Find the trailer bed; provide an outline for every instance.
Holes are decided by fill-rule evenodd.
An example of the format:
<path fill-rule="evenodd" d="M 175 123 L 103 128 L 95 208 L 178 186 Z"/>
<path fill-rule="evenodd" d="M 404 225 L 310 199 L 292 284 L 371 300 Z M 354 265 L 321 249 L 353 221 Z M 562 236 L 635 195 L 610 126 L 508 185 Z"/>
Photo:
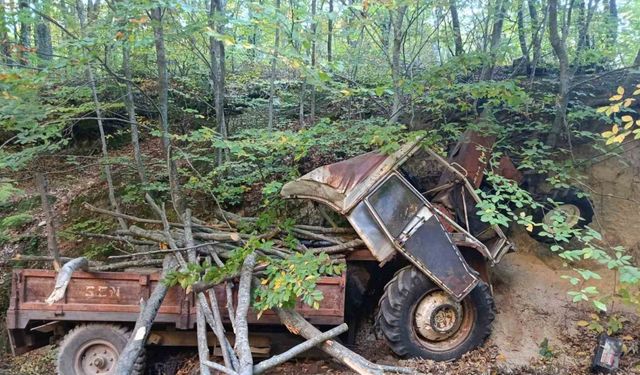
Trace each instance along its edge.
<path fill-rule="evenodd" d="M 147 299 L 160 280 L 160 272 L 74 272 L 64 298 L 53 305 L 48 305 L 45 300 L 54 288 L 56 271 L 31 269 L 13 270 L 10 303 L 7 313 L 7 326 L 14 354 L 20 354 L 42 345 L 39 337 L 48 331 L 48 327 L 52 322 L 70 324 L 89 322 L 112 322 L 126 324 L 134 324 L 140 311 L 140 302 Z M 317 310 L 301 303 L 295 309 L 313 324 L 322 325 L 338 325 L 344 321 L 345 274 L 340 276 L 319 278 L 318 289 L 323 292 L 324 298 Z M 165 326 L 172 330 L 194 330 L 196 319 L 196 311 L 193 293 L 186 293 L 180 286 L 173 286 L 168 292 L 155 320 L 155 324 Z M 268 325 L 279 324 L 279 318 L 271 311 L 266 311 L 258 320 L 255 312 L 250 312 L 248 320 L 251 325 Z M 211 291 L 215 292 L 220 306 L 225 306 L 227 302 L 226 293 L 223 287 L 215 287 Z M 222 317 L 227 320 L 227 309 L 221 308 Z"/>

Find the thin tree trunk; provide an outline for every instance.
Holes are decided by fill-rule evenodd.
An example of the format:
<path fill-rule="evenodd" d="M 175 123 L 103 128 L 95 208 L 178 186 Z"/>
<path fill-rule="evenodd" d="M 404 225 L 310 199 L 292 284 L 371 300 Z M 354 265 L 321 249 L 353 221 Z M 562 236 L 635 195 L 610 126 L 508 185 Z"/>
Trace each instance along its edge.
<path fill-rule="evenodd" d="M 304 128 L 305 127 L 304 108 L 304 104 L 306 88 L 306 77 L 303 76 L 302 79 L 299 97 L 299 114 L 298 114 L 300 126 Z"/>
<path fill-rule="evenodd" d="M 126 93 L 124 99 L 130 125 L 131 136 L 131 140 L 136 168 L 140 181 L 143 185 L 146 185 L 147 181 L 144 164 L 139 142 L 139 132 L 135 109 L 134 96 L 133 98 L 132 74 L 130 64 L 130 51 L 131 47 L 129 42 L 125 41 L 123 45 L 123 70 L 126 81 Z"/>
<path fill-rule="evenodd" d="M 391 63 L 393 87 L 394 91 L 392 107 L 390 119 L 391 122 L 397 122 L 401 113 L 402 101 L 401 73 L 400 60 L 404 35 L 402 28 L 405 15 L 407 9 L 407 5 L 400 5 L 392 14 L 393 39 Z"/>
<path fill-rule="evenodd" d="M 640 49 L 639 49 L 634 60 L 633 65 L 636 66 L 640 65 Z"/>
<path fill-rule="evenodd" d="M 164 278 L 172 271 L 176 268 L 177 264 L 173 255 L 167 255 L 163 264 L 163 269 L 161 277 L 161 281 L 157 283 L 150 296 L 142 308 L 132 332 L 133 337 L 129 339 L 119 358 L 114 374 L 117 375 L 130 375 L 133 371 L 133 367 L 136 361 L 145 345 L 153 323 L 164 299 L 169 289 L 167 283 L 163 282 Z"/>
<path fill-rule="evenodd" d="M 449 8 L 451 16 L 452 22 L 452 27 L 454 35 L 455 56 L 459 56 L 464 53 L 463 44 L 459 19 L 457 7 L 456 0 L 449 0 Z"/>
<path fill-rule="evenodd" d="M 94 74 L 91 67 L 87 66 L 86 72 L 90 85 L 94 102 L 97 121 L 100 135 L 102 155 L 105 164 L 104 165 L 103 169 L 107 183 L 108 191 L 108 197 L 113 210 L 119 213 L 120 211 L 119 205 L 115 196 L 115 190 L 110 166 L 108 162 L 109 155 L 108 153 L 107 142 L 102 119 L 102 113 L 101 104 L 97 96 L 97 91 Z M 127 230 L 127 225 L 123 218 L 116 218 L 122 230 Z"/>
<path fill-rule="evenodd" d="M 36 25 L 36 32 L 35 36 L 36 46 L 36 52 L 39 58 L 43 60 L 51 60 L 53 53 L 51 34 L 50 28 L 48 22 L 43 20 Z"/>
<path fill-rule="evenodd" d="M 225 94 L 225 50 L 223 42 L 218 40 L 211 36 L 209 49 L 211 62 L 211 77 L 213 84 L 216 118 L 216 122 L 219 134 L 225 140 L 228 136 L 228 132 L 225 120 L 224 108 Z M 225 25 L 222 21 L 215 25 L 214 18 L 217 17 L 223 19 L 225 11 L 223 0 L 211 0 L 209 11 L 209 26 L 216 29 L 219 34 L 223 34 Z M 223 149 L 218 149 L 217 161 L 219 166 L 223 162 L 225 153 Z"/>
<path fill-rule="evenodd" d="M 328 0 L 329 4 L 329 12 L 330 14 L 328 19 L 327 28 L 328 28 L 327 33 L 327 58 L 328 64 L 332 62 L 333 35 L 333 19 L 332 21 L 334 7 L 333 9 L 333 0 Z"/>
<path fill-rule="evenodd" d="M 618 12 L 616 0 L 608 0 L 608 12 L 609 10 L 608 18 L 609 36 L 611 45 L 615 45 L 617 43 L 618 29 L 619 20 L 618 19 Z"/>
<path fill-rule="evenodd" d="M 20 32 L 19 37 L 20 41 L 18 53 L 18 59 L 22 65 L 26 65 L 29 63 L 26 57 L 26 53 L 31 47 L 31 26 L 29 20 L 30 11 L 29 8 L 30 7 L 29 0 L 19 0 L 19 8 L 22 15 L 20 23 Z"/>
<path fill-rule="evenodd" d="M 11 46 L 8 34 L 9 30 L 6 11 L 8 4 L 5 4 L 5 0 L 0 0 L 0 54 L 2 55 L 3 61 L 10 65 L 12 61 L 11 56 Z"/>
<path fill-rule="evenodd" d="M 160 119 L 162 130 L 162 141 L 165 157 L 167 159 L 171 197 L 175 209 L 180 216 L 184 208 L 179 189 L 177 168 L 175 162 L 171 157 L 171 151 L 170 130 L 168 114 L 168 96 L 169 82 L 166 55 L 163 20 L 163 16 L 164 10 L 160 7 L 156 7 L 151 10 L 150 14 L 154 35 L 154 41 L 156 53 L 156 63 L 158 72 L 159 90 L 159 101 L 158 106 L 160 110 Z"/>
<path fill-rule="evenodd" d="M 527 46 L 524 19 L 524 12 L 525 0 L 522 0 L 518 7 L 517 14 L 517 28 L 519 43 L 522 55 L 522 58 L 525 65 L 525 70 L 529 71 L 530 67 L 529 50 Z"/>
<path fill-rule="evenodd" d="M 532 79 L 535 75 L 535 71 L 541 56 L 542 49 L 541 44 L 543 37 L 544 32 L 546 28 L 544 26 L 544 22 L 541 23 L 538 16 L 536 0 L 527 0 L 530 18 L 531 18 L 531 28 L 532 32 L 531 41 L 531 47 L 533 51 L 533 56 L 531 62 L 531 68 L 530 75 Z M 546 18 L 548 13 L 545 10 L 544 17 Z"/>
<path fill-rule="evenodd" d="M 311 29 L 312 33 L 311 54 L 311 66 L 315 71 L 316 65 L 316 38 L 317 24 L 315 20 L 316 14 L 317 0 L 311 0 L 311 14 L 312 18 Z M 312 126 L 315 122 L 316 100 L 316 89 L 315 84 L 311 86 L 310 109 L 310 123 Z"/>
<path fill-rule="evenodd" d="M 501 39 L 507 0 L 497 0 L 494 9 L 494 19 L 489 48 L 489 59 L 483 68 L 480 78 L 480 80 L 490 80 L 493 76 L 493 71 L 496 58 Z"/>
<path fill-rule="evenodd" d="M 275 84 L 277 69 L 277 61 L 279 49 L 280 27 L 279 22 L 276 22 L 275 37 L 274 46 L 274 50 L 271 62 L 270 90 L 269 96 L 268 115 L 268 129 L 273 129 L 274 123 L 274 110 L 275 88 Z M 279 13 L 280 9 L 280 0 L 276 0 L 276 13 Z"/>
<path fill-rule="evenodd" d="M 41 173 L 36 173 L 36 180 L 42 204 L 43 211 L 45 216 L 46 222 L 47 245 L 49 253 L 53 258 L 53 266 L 56 271 L 60 270 L 61 264 L 59 252 L 56 235 L 56 228 L 55 217 L 50 203 L 48 197 L 48 185 L 45 176 Z"/>
<path fill-rule="evenodd" d="M 559 63 L 559 90 L 556 102 L 556 108 L 553 126 L 547 138 L 547 144 L 554 148 L 557 145 L 562 128 L 565 124 L 566 120 L 566 110 L 568 102 L 568 95 L 570 77 L 569 76 L 569 60 L 564 39 L 559 33 L 558 18 L 558 0 L 549 0 L 549 36 L 551 45 Z"/>

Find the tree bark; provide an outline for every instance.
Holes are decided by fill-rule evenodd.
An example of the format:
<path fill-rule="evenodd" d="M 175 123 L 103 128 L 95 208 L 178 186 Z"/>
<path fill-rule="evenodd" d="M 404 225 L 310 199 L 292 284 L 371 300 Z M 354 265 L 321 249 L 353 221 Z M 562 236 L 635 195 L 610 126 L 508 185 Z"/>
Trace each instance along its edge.
<path fill-rule="evenodd" d="M 247 316 L 251 300 L 251 288 L 253 272 L 256 262 L 256 255 L 254 251 L 246 257 L 241 270 L 240 279 L 238 290 L 238 300 L 235 320 L 236 324 L 235 336 L 235 345 L 239 360 L 239 365 L 238 373 L 241 375 L 251 375 L 253 371 L 253 360 L 249 340 L 249 331 L 248 327 Z"/>
<path fill-rule="evenodd" d="M 495 6 L 493 11 L 494 13 L 492 30 L 491 34 L 488 54 L 489 58 L 481 73 L 480 80 L 488 80 L 492 79 L 494 66 L 501 39 L 506 7 L 507 0 L 496 0 Z"/>
<path fill-rule="evenodd" d="M 522 0 L 518 6 L 517 15 L 517 30 L 519 43 L 522 55 L 522 58 L 525 65 L 525 70 L 528 71 L 530 70 L 530 66 L 529 49 L 527 46 L 525 27 L 524 18 L 524 12 L 525 0 Z"/>
<path fill-rule="evenodd" d="M 317 0 L 311 0 L 311 15 L 312 19 L 311 28 L 312 35 L 311 50 L 311 66 L 314 71 L 316 67 L 316 50 L 317 24 L 315 20 L 317 7 Z M 316 88 L 314 83 L 311 88 L 310 103 L 310 123 L 312 126 L 315 122 L 316 102 Z"/>
<path fill-rule="evenodd" d="M 275 88 L 275 83 L 277 71 L 277 61 L 279 49 L 280 25 L 276 17 L 276 27 L 275 32 L 274 49 L 271 64 L 270 89 L 269 97 L 268 112 L 268 129 L 273 129 L 274 123 L 274 110 Z M 276 13 L 280 13 L 280 0 L 276 0 Z"/>
<path fill-rule="evenodd" d="M 333 34 L 333 19 L 332 21 L 334 7 L 333 9 L 333 0 L 328 0 L 329 8 L 329 15 L 327 25 L 327 62 L 330 63 L 332 62 Z"/>
<path fill-rule="evenodd" d="M 40 20 L 42 21 L 36 25 L 35 41 L 36 43 L 36 52 L 39 58 L 43 60 L 51 60 L 53 53 L 51 34 L 50 28 L 48 22 L 44 20 Z"/>
<path fill-rule="evenodd" d="M 61 264 L 57 240 L 56 235 L 57 237 L 55 218 L 53 211 L 48 198 L 48 185 L 45 176 L 41 173 L 36 173 L 36 179 L 41 200 L 42 206 L 46 221 L 47 245 L 49 253 L 53 258 L 53 266 L 56 271 L 60 270 Z"/>
<path fill-rule="evenodd" d="M 551 45 L 559 63 L 559 91 L 556 99 L 555 112 L 553 126 L 546 140 L 547 144 L 554 148 L 557 145 L 562 128 L 566 123 L 566 110 L 568 102 L 568 95 L 570 78 L 569 63 L 569 59 L 564 38 L 559 34 L 558 19 L 558 0 L 549 0 L 549 36 Z"/>
<path fill-rule="evenodd" d="M 169 288 L 166 283 L 162 282 L 169 272 L 173 271 L 177 265 L 175 259 L 172 255 L 167 255 L 163 263 L 163 269 L 161 279 L 157 284 L 141 311 L 132 332 L 132 337 L 128 340 L 127 344 L 120 355 L 115 371 L 115 375 L 128 375 L 132 373 L 134 364 L 144 347 L 150 332 L 151 327 L 154 321 L 160 307 L 167 293 Z"/>
<path fill-rule="evenodd" d="M 167 64 L 163 21 L 164 9 L 160 7 L 156 7 L 151 10 L 149 14 L 152 21 L 156 54 L 156 63 L 158 72 L 159 94 L 159 103 L 158 103 L 160 119 L 162 130 L 162 141 L 165 157 L 167 161 L 171 196 L 175 210 L 181 216 L 184 209 L 179 189 L 177 167 L 174 160 L 171 157 L 171 150 L 170 129 L 168 113 L 168 97 L 169 81 Z"/>
<path fill-rule="evenodd" d="M 530 18 L 531 18 L 531 47 L 533 54 L 531 62 L 530 76 L 532 79 L 535 75 L 536 68 L 541 56 L 542 48 L 541 44 L 543 37 L 545 31 L 544 22 L 541 23 L 538 16 L 537 5 L 536 0 L 527 0 Z M 546 18 L 548 13 L 544 12 Z"/>
<path fill-rule="evenodd" d="M 86 72 L 90 85 L 94 102 L 97 121 L 100 135 L 102 156 L 105 163 L 103 169 L 107 183 L 108 191 L 108 197 L 113 210 L 118 213 L 120 212 L 120 208 L 115 196 L 115 190 L 110 166 L 108 162 L 109 157 L 106 137 L 102 120 L 102 113 L 101 104 L 98 98 L 94 74 L 91 67 L 87 65 Z M 127 230 L 127 225 L 123 218 L 116 218 L 122 230 Z"/>
<path fill-rule="evenodd" d="M 391 122 L 397 122 L 401 114 L 403 93 L 402 95 L 400 56 L 401 57 L 402 46 L 404 39 L 403 24 L 408 5 L 399 5 L 395 11 L 392 11 L 391 20 L 393 31 L 391 64 L 394 93 L 390 119 Z"/>
<path fill-rule="evenodd" d="M 89 263 L 87 259 L 83 257 L 76 258 L 66 263 L 59 271 L 56 277 L 54 289 L 45 301 L 49 305 L 56 303 L 64 297 L 67 287 L 71 279 L 73 272 L 80 270 L 86 271 L 89 267 Z"/>
<path fill-rule="evenodd" d="M 263 361 L 253 367 L 253 374 L 260 374 L 271 368 L 279 365 L 312 348 L 349 330 L 347 324 L 344 323 L 339 326 L 335 327 L 328 331 L 314 337 L 300 344 L 299 344 L 283 353 L 277 355 Z"/>
<path fill-rule="evenodd" d="M 452 22 L 452 26 L 454 37 L 455 52 L 454 53 L 455 56 L 459 56 L 464 53 L 463 44 L 460 25 L 458 12 L 456 2 L 456 0 L 449 0 L 449 8 L 451 16 Z"/>
<path fill-rule="evenodd" d="M 209 42 L 209 49 L 211 64 L 210 76 L 212 87 L 214 94 L 214 105 L 216 116 L 216 122 L 219 134 L 222 138 L 226 140 L 228 136 L 228 131 L 225 119 L 224 109 L 225 95 L 225 48 L 223 42 L 216 39 L 215 37 L 211 36 Z M 224 34 L 225 24 L 221 21 L 216 24 L 214 20 L 216 16 L 224 20 L 225 15 L 224 0 L 210 0 L 209 15 L 208 21 L 211 28 L 216 30 L 220 34 Z M 217 149 L 217 161 L 220 166 L 224 160 L 225 154 L 224 149 Z"/>
<path fill-rule="evenodd" d="M 386 371 L 400 373 L 408 373 L 412 374 L 417 372 L 410 369 L 398 367 L 385 366 L 376 364 L 369 361 L 340 344 L 334 340 L 326 340 L 317 347 L 359 374 L 367 374 L 383 375 Z M 273 309 L 277 314 L 281 321 L 287 328 L 291 332 L 307 339 L 311 339 L 323 333 L 307 321 L 298 312 L 277 308 Z"/>
<path fill-rule="evenodd" d="M 146 174 L 139 141 L 139 132 L 135 109 L 135 104 L 133 95 L 132 78 L 132 74 L 130 64 L 130 51 L 131 47 L 129 41 L 124 41 L 123 46 L 123 61 L 122 66 L 126 81 L 126 92 L 124 98 L 125 106 L 127 111 L 131 134 L 131 140 L 136 168 L 141 184 L 146 185 L 147 181 Z"/>

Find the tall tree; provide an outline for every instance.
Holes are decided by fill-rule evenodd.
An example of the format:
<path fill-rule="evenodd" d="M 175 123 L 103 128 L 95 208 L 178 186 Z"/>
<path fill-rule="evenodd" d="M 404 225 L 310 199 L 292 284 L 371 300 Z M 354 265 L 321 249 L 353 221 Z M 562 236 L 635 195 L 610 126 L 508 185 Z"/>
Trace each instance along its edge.
<path fill-rule="evenodd" d="M 458 56 L 464 53 L 462 37 L 460 24 L 457 6 L 456 4 L 456 0 L 449 0 L 449 9 L 451 16 L 453 33 L 454 35 L 455 56 Z"/>
<path fill-rule="evenodd" d="M 407 4 L 399 4 L 396 9 L 391 11 L 390 19 L 393 31 L 392 36 L 391 68 L 392 72 L 393 90 L 394 90 L 393 101 L 391 111 L 390 121 L 397 122 L 402 110 L 402 100 L 403 96 L 402 89 L 402 85 L 401 56 L 405 33 L 403 31 L 403 24 L 407 10 Z"/>
<path fill-rule="evenodd" d="M 228 133 L 225 117 L 224 109 L 225 97 L 225 47 L 222 41 L 211 36 L 209 42 L 210 63 L 211 69 L 210 71 L 212 86 L 214 93 L 214 105 L 216 116 L 216 121 L 219 134 L 223 139 L 227 139 Z M 225 28 L 225 0 L 210 0 L 209 7 L 208 21 L 210 28 L 215 29 L 218 34 L 224 34 Z M 224 150 L 218 148 L 218 164 L 222 164 L 224 157 Z"/>
<path fill-rule="evenodd" d="M 158 73 L 159 93 L 158 92 L 159 101 L 158 105 L 162 132 L 162 141 L 165 157 L 168 162 L 168 169 L 171 195 L 174 208 L 180 216 L 184 208 L 179 189 L 177 167 L 171 155 L 171 145 L 168 106 L 168 101 L 169 81 L 165 43 L 163 19 L 166 9 L 160 6 L 154 6 L 148 13 L 149 17 L 152 21 L 152 25 L 154 36 L 154 42 L 156 54 L 156 65 Z"/>
<path fill-rule="evenodd" d="M 280 37 L 280 24 L 279 20 L 280 4 L 281 6 L 280 0 L 276 0 L 275 5 L 276 21 L 275 30 L 274 47 L 271 62 L 270 87 L 269 91 L 268 114 L 268 128 L 272 129 L 274 125 L 274 110 L 275 88 L 275 83 L 277 72 L 277 62 L 279 49 Z"/>

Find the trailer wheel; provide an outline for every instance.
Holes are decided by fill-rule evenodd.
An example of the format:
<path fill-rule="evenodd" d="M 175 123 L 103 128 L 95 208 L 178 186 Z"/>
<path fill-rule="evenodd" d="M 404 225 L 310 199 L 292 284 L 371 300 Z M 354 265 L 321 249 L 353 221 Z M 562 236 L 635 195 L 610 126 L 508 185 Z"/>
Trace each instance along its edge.
<path fill-rule="evenodd" d="M 444 292 L 425 275 L 413 266 L 409 266 L 398 271 L 392 280 L 386 285 L 384 294 L 380 300 L 377 323 L 391 349 L 400 357 L 417 357 L 441 361 L 454 360 L 482 344 L 491 332 L 491 324 L 495 316 L 494 305 L 489 286 L 482 281 L 461 302 L 457 302 Z"/>
<path fill-rule="evenodd" d="M 594 212 L 591 201 L 580 191 L 574 188 L 559 190 L 554 190 L 548 194 L 542 196 L 537 200 L 543 205 L 532 213 L 534 222 L 551 226 L 556 216 L 561 215 L 565 220 L 565 226 L 569 229 L 581 229 L 590 224 L 594 216 Z M 540 242 L 549 243 L 556 242 L 552 236 L 542 235 L 543 229 L 539 226 L 535 226 L 530 234 L 535 239 Z M 548 203 L 549 198 L 560 203 L 557 207 Z"/>
<path fill-rule="evenodd" d="M 66 334 L 59 346 L 57 367 L 59 374 L 70 375 L 86 375 L 113 374 L 119 357 L 127 342 L 130 332 L 126 327 L 104 324 L 79 325 Z M 144 352 L 136 361 L 132 375 L 143 375 L 146 363 L 146 357 Z"/>

